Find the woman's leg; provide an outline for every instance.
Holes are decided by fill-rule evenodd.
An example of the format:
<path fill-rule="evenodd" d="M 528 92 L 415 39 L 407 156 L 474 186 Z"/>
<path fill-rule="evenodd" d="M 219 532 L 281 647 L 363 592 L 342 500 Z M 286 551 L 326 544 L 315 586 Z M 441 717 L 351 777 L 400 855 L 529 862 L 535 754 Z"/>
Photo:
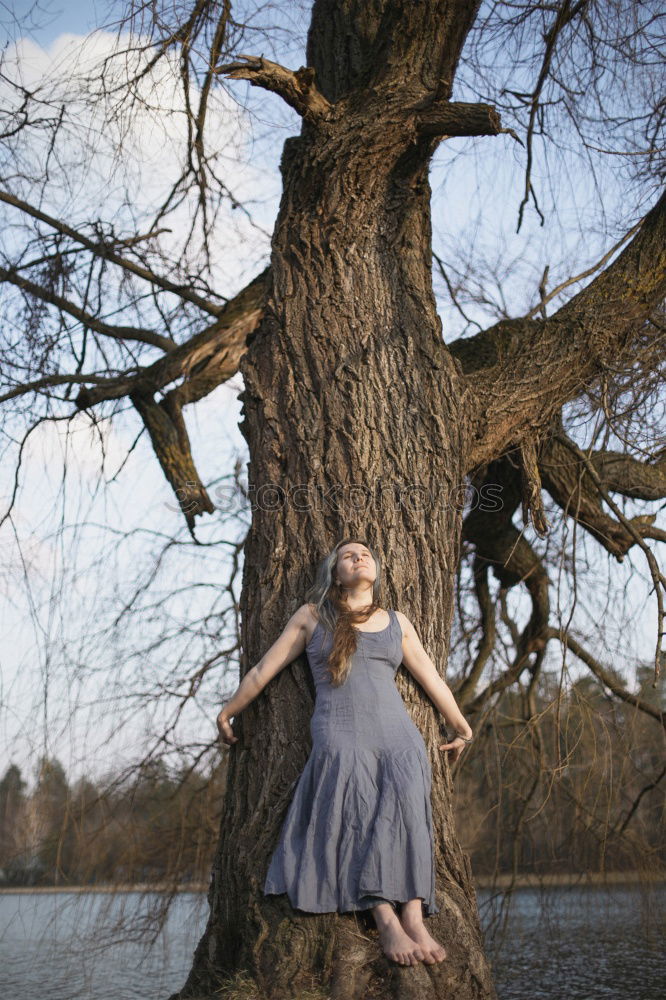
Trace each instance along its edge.
<path fill-rule="evenodd" d="M 400 916 L 400 924 L 411 939 L 417 942 L 424 955 L 423 961 L 427 964 L 432 964 L 443 960 L 446 956 L 446 952 L 442 945 L 430 936 L 426 928 L 423 919 L 423 900 L 420 896 L 402 904 Z"/>
<path fill-rule="evenodd" d="M 378 929 L 380 944 L 385 955 L 391 960 L 403 965 L 416 965 L 423 957 L 423 951 L 403 927 L 393 906 L 388 901 L 379 903 L 371 909 Z"/>

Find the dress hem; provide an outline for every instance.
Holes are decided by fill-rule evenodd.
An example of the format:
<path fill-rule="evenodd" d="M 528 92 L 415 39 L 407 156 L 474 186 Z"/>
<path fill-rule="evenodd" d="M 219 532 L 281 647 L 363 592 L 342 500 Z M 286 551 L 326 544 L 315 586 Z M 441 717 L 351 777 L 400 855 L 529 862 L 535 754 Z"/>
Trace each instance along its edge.
<path fill-rule="evenodd" d="M 325 906 L 319 907 L 310 905 L 305 907 L 295 904 L 286 890 L 263 890 L 263 895 L 287 895 L 292 908 L 306 912 L 319 914 L 324 913 L 332 913 L 336 912 L 340 913 L 355 912 L 370 909 L 377 905 L 383 901 L 394 904 L 401 904 L 410 901 L 411 899 L 418 898 L 418 894 L 404 899 L 378 897 L 375 901 L 362 905 L 349 905 L 342 908 L 335 906 Z M 425 916 L 431 916 L 441 911 L 437 904 L 432 905 L 422 897 L 422 909 L 425 909 Z"/>

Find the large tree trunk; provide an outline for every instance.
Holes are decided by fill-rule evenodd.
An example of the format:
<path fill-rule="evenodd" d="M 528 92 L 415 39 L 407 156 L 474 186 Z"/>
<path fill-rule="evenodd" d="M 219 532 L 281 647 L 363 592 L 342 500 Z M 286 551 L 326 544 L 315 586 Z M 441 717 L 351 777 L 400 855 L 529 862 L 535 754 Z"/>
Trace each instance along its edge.
<path fill-rule="evenodd" d="M 250 450 L 249 482 L 255 507 L 246 546 L 242 599 L 243 673 L 258 660 L 302 601 L 311 565 L 344 534 L 360 535 L 379 548 L 385 564 L 385 605 L 404 611 L 412 620 L 434 662 L 445 673 L 460 539 L 464 468 L 470 438 L 463 373 L 444 346 L 432 291 L 429 164 L 437 139 L 416 135 L 404 116 L 405 88 L 368 89 L 322 123 L 305 123 L 301 136 L 287 141 L 282 159 L 283 195 L 273 241 L 270 284 L 264 318 L 240 365 L 245 382 L 243 431 Z M 494 997 L 484 951 L 469 863 L 454 834 L 449 767 L 437 748 L 439 715 L 405 670 L 398 674 L 398 686 L 431 754 L 439 913 L 428 920 L 429 930 L 448 948 L 445 962 L 402 969 L 383 958 L 370 915 L 307 914 L 292 910 L 286 896 L 263 896 L 261 887 L 296 780 L 309 754 L 309 727 L 314 691 L 304 656 L 282 672 L 234 724 L 240 741 L 231 749 L 222 829 L 209 896 L 211 916 L 182 997 L 208 995 L 225 975 L 244 970 L 266 997 L 291 998 L 317 983 L 332 997 Z M 318 44 L 317 8 L 308 51 L 326 98 L 334 99 L 346 90 L 331 65 L 317 65 L 317 52 L 330 50 Z"/>

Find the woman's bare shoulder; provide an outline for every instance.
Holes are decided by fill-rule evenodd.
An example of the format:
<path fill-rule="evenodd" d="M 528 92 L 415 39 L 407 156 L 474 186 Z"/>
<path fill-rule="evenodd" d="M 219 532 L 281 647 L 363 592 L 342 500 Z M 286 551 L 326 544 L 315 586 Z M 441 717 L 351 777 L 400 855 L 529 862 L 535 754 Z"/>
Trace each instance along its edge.
<path fill-rule="evenodd" d="M 309 603 L 305 603 L 299 607 L 297 614 L 301 621 L 302 626 L 305 630 L 306 644 L 309 644 L 319 621 L 316 610 L 316 605 Z"/>
<path fill-rule="evenodd" d="M 319 621 L 319 619 L 315 605 L 311 603 L 304 603 L 299 610 L 299 612 L 314 625 Z"/>

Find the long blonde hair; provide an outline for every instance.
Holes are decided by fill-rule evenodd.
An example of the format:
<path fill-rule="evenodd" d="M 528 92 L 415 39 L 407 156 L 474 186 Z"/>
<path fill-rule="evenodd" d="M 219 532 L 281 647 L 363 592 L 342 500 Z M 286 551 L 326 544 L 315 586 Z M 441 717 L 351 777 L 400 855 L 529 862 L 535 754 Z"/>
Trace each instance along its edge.
<path fill-rule="evenodd" d="M 305 595 L 306 602 L 314 606 L 321 625 L 328 632 L 333 634 L 333 643 L 327 660 L 332 686 L 338 687 L 345 682 L 351 669 L 352 657 L 357 647 L 357 635 L 356 626 L 366 621 L 381 607 L 382 575 L 381 563 L 378 554 L 365 540 L 357 538 L 345 538 L 338 542 L 334 547 L 318 564 L 314 582 Z M 343 587 L 335 581 L 339 548 L 350 543 L 362 544 L 370 551 L 376 567 L 376 575 L 373 587 L 372 604 L 363 612 L 350 610 L 343 596 Z"/>

